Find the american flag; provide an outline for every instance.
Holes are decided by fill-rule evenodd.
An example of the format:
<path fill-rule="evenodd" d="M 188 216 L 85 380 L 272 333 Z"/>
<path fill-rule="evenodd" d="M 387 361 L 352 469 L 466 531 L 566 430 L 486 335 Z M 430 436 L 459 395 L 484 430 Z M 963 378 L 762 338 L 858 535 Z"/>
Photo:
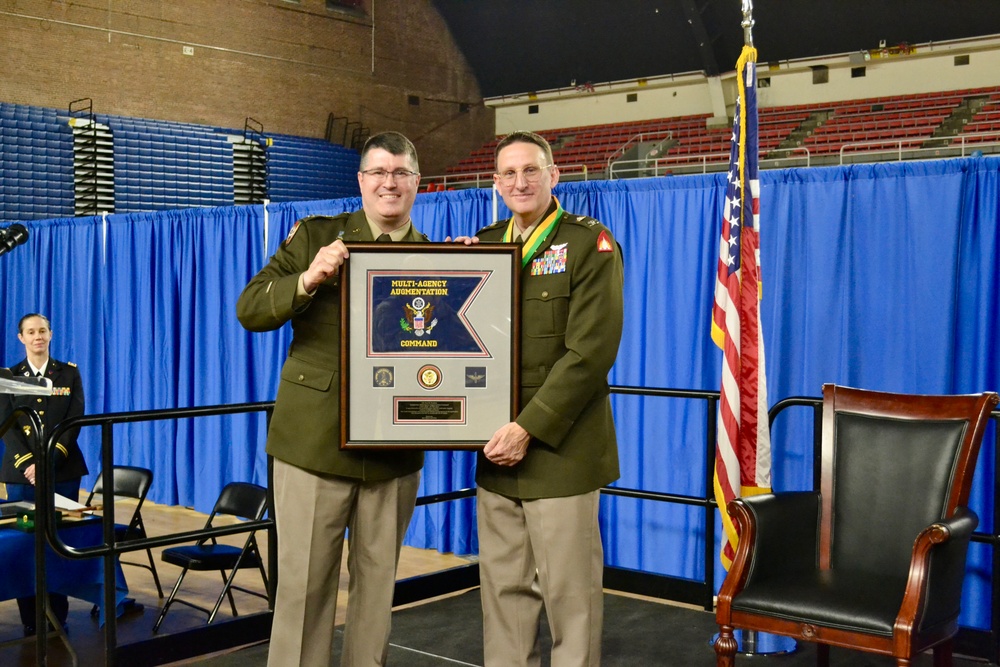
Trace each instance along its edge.
<path fill-rule="evenodd" d="M 724 567 L 729 570 L 739 536 L 726 510 L 727 504 L 737 497 L 770 492 L 770 439 L 768 423 L 764 348 L 760 320 L 760 306 L 758 137 L 756 93 L 756 50 L 746 45 L 737 63 L 738 95 L 735 112 L 713 313 L 712 338 L 724 352 L 718 419 L 718 435 L 715 466 L 715 494 L 722 516 L 724 535 L 721 557 Z"/>

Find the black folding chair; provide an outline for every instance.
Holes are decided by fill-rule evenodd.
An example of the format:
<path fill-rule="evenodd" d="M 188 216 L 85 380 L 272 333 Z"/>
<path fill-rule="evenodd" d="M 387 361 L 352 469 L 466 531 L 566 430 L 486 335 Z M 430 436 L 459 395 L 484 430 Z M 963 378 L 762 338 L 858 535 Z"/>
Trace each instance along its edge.
<path fill-rule="evenodd" d="M 183 568 L 153 627 L 153 633 L 157 632 L 171 605 L 177 602 L 208 614 L 208 624 L 212 623 L 223 601 L 227 596 L 234 616 L 238 614 L 232 594 L 232 588 L 267 600 L 268 579 L 255 536 L 256 531 L 251 531 L 242 548 L 218 543 L 213 537 L 200 540 L 194 545 L 169 548 L 162 551 L 162 560 Z M 224 487 L 205 525 L 205 529 L 211 529 L 216 516 L 228 515 L 247 520 L 262 520 L 267 508 L 267 493 L 265 488 L 251 483 L 233 482 Z M 221 573 L 224 585 L 213 609 L 209 610 L 196 604 L 176 597 L 182 583 L 189 570 L 202 571 L 217 570 Z M 263 580 L 265 593 L 236 586 L 233 582 L 237 572 L 241 567 L 257 567 Z"/>
<path fill-rule="evenodd" d="M 115 542 L 124 542 L 147 537 L 141 513 L 141 509 L 153 479 L 152 471 L 145 468 L 129 466 L 113 466 L 113 495 L 117 498 L 134 498 L 137 502 L 128 524 L 115 523 Z M 146 549 L 148 564 L 138 562 L 120 561 L 122 565 L 131 565 L 149 570 L 152 574 L 159 598 L 163 598 L 163 592 L 151 549 Z M 96 497 L 99 502 L 103 492 L 103 470 L 86 501 L 88 507 Z"/>

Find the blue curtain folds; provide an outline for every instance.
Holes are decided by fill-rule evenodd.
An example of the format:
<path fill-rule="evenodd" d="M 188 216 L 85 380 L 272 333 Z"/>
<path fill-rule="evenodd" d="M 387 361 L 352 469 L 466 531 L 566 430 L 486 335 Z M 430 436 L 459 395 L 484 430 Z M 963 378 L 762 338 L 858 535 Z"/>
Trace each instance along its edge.
<path fill-rule="evenodd" d="M 999 327 L 1000 278 L 996 260 L 1000 246 L 1000 158 L 972 158 L 943 161 L 767 171 L 761 174 L 762 310 L 770 403 L 787 396 L 817 396 L 826 381 L 883 390 L 925 393 L 961 393 L 1000 389 L 995 333 Z M 246 333 L 235 319 L 235 298 L 301 216 L 335 214 L 361 207 L 356 199 L 191 210 L 32 222 L 29 243 L 0 258 L 3 328 L 0 344 L 2 363 L 13 364 L 23 357 L 15 326 L 22 313 L 41 310 L 53 319 L 53 357 L 79 363 L 90 413 L 272 400 L 290 338 L 288 328 L 265 334 Z M 718 253 L 725 174 L 602 182 L 564 183 L 555 190 L 566 210 L 596 217 L 610 227 L 622 247 L 625 264 L 626 326 L 611 382 L 620 385 L 718 390 L 722 356 L 709 337 L 713 282 Z M 225 481 L 265 481 L 264 416 L 238 416 L 116 426 L 116 462 L 153 467 L 155 480 L 150 500 L 209 509 Z M 624 487 L 701 496 L 706 472 L 704 445 L 709 416 L 703 403 L 682 399 L 613 396 Z M 694 579 L 704 577 L 703 544 L 701 510 L 615 497 L 602 501 L 602 522 L 607 563 Z M 490 190 L 468 190 L 418 195 L 413 221 L 433 241 L 473 233 L 493 220 Z M 773 434 L 775 490 L 811 488 L 811 413 L 797 408 L 777 419 Z M 472 501 L 417 509 L 406 543 L 460 553 L 477 552 Z M 436 493 L 474 486 L 475 457 L 469 452 L 430 452 L 420 493 Z M 963 625 L 989 627 L 990 551 L 975 544 L 970 552 Z M 984 443 L 971 501 L 984 530 L 993 530 L 994 435 L 992 426 Z M 80 438 L 94 479 L 99 465 L 97 429 L 86 429 Z"/>

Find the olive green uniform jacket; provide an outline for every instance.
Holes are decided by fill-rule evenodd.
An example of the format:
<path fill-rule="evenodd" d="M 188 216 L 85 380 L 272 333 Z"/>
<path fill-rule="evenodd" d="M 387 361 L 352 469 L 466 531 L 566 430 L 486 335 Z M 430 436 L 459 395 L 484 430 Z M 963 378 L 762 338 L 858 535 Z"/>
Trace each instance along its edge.
<path fill-rule="evenodd" d="M 363 210 L 334 217 L 312 216 L 299 221 L 265 267 L 247 284 L 237 302 L 237 315 L 243 326 L 252 331 L 267 331 L 277 329 L 290 320 L 292 324 L 293 338 L 281 374 L 276 403 L 269 429 L 266 449 L 269 454 L 288 463 L 310 471 L 369 481 L 386 480 L 416 472 L 423 466 L 423 453 L 418 451 L 375 452 L 340 449 L 340 337 L 341 315 L 339 275 L 325 281 L 308 302 L 296 310 L 295 297 L 299 277 L 309 266 L 320 248 L 340 239 L 346 243 L 374 241 Z M 427 238 L 412 228 L 405 242 L 425 242 Z"/>
<path fill-rule="evenodd" d="M 553 272 L 533 275 L 530 260 L 521 271 L 521 406 L 516 422 L 532 435 L 524 460 L 513 466 L 499 466 L 488 461 L 482 454 L 478 455 L 476 482 L 482 488 L 511 498 L 531 499 L 577 495 L 601 488 L 619 477 L 617 444 L 610 403 L 607 376 L 617 356 L 623 321 L 623 268 L 620 250 L 607 228 L 594 219 L 564 212 L 557 227 L 531 257 L 544 261 L 546 250 L 557 257 L 565 244 L 565 271 L 559 271 L 558 261 Z M 487 227 L 476 234 L 482 242 L 500 242 L 508 222 L 504 220 Z M 554 199 L 546 216 L 556 208 Z M 606 251 L 598 252 L 599 239 Z"/>

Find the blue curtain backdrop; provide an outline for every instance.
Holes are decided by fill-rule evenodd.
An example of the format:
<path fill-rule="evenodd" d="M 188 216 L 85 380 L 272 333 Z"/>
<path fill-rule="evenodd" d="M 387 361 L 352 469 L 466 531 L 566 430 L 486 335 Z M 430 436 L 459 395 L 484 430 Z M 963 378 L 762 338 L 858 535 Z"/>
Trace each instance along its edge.
<path fill-rule="evenodd" d="M 994 332 L 999 329 L 1000 159 L 972 158 L 944 161 L 762 172 L 761 205 L 764 326 L 770 402 L 792 395 L 819 396 L 822 383 L 833 382 L 874 389 L 928 393 L 974 392 L 1000 389 Z M 289 328 L 267 334 L 249 334 L 235 320 L 235 301 L 244 284 L 264 264 L 298 217 L 357 209 L 356 199 L 205 209 L 33 222 L 29 243 L 0 259 L 0 294 L 4 294 L 0 358 L 9 365 L 23 358 L 15 323 L 24 312 L 41 311 L 53 318 L 53 356 L 80 364 L 91 413 L 272 400 L 289 340 Z M 612 384 L 717 390 L 722 356 L 708 336 L 725 175 L 561 184 L 556 190 L 566 210 L 597 217 L 614 231 L 625 257 L 626 325 Z M 264 418 L 243 416 L 117 426 L 115 461 L 154 468 L 153 501 L 209 509 L 225 481 L 265 481 Z M 617 396 L 613 398 L 620 444 L 623 487 L 700 496 L 706 472 L 703 443 L 710 418 L 702 404 L 689 400 Z M 701 511 L 630 499 L 606 498 L 601 515 L 609 564 L 696 579 L 703 578 Z M 418 195 L 413 222 L 434 241 L 475 231 L 493 219 L 489 189 Z M 778 419 L 774 432 L 774 486 L 778 491 L 811 488 L 811 413 L 795 409 Z M 417 509 L 407 543 L 467 554 L 477 550 L 471 501 Z M 443 492 L 474 485 L 474 457 L 469 453 L 429 453 L 421 493 Z M 990 551 L 973 545 L 962 624 L 989 627 Z M 971 503 L 986 530 L 994 530 L 991 501 L 995 480 L 991 427 L 981 455 Z M 98 465 L 98 432 L 90 428 L 81 436 L 93 479 Z"/>

